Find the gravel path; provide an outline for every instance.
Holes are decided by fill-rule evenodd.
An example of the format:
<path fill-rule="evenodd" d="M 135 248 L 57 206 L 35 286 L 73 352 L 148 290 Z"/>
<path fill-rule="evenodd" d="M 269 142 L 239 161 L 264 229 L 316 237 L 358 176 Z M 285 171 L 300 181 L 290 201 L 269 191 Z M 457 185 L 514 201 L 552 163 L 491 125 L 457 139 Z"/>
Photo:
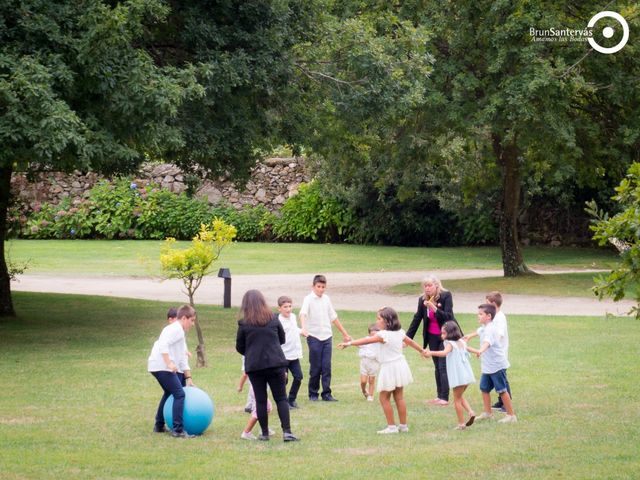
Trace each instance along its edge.
<path fill-rule="evenodd" d="M 186 299 L 179 281 L 171 280 L 162 282 L 150 278 L 132 277 L 60 277 L 41 275 L 22 275 L 12 286 L 13 291 L 22 291 L 100 295 L 183 303 Z M 327 273 L 328 292 L 337 311 L 347 310 L 373 311 L 383 306 L 391 306 L 401 312 L 415 312 L 419 291 L 414 295 L 397 295 L 388 293 L 387 289 L 396 284 L 418 282 L 425 274 L 424 270 L 399 272 L 345 273 Z M 615 303 L 609 300 L 600 302 L 596 298 L 572 297 L 554 297 L 523 295 L 506 295 L 504 309 L 510 314 L 547 314 L 584 316 L 625 315 L 634 303 L 625 301 Z M 232 278 L 232 306 L 239 306 L 243 293 L 252 287 L 261 290 L 270 304 L 275 305 L 279 295 L 286 294 L 293 298 L 295 307 L 299 308 L 304 296 L 310 292 L 313 274 L 280 274 L 276 275 L 237 275 Z M 207 277 L 196 294 L 195 304 L 223 304 L 223 280 L 216 277 Z M 448 279 L 486 277 L 503 275 L 501 270 L 437 270 L 431 272 L 440 278 L 445 286 Z M 461 313 L 476 313 L 478 304 L 484 300 L 483 295 L 474 293 L 454 293 L 454 311 Z M 554 270 L 553 273 L 563 273 L 571 270 Z M 491 290 L 491 285 L 487 283 L 487 291 Z"/>

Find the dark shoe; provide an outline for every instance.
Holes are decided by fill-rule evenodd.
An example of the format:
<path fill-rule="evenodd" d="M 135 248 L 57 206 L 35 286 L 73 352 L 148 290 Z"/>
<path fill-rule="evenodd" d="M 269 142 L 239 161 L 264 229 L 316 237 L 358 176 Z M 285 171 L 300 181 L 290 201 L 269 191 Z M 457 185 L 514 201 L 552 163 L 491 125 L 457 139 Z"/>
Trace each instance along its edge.
<path fill-rule="evenodd" d="M 262 434 L 257 437 L 258 441 L 269 441 L 270 439 L 269 435 L 262 435 Z"/>
<path fill-rule="evenodd" d="M 160 427 L 156 426 L 154 426 L 153 432 L 156 433 L 166 433 L 169 431 L 164 425 Z"/>
<path fill-rule="evenodd" d="M 503 405 L 504 404 L 500 401 L 499 401 L 494 404 L 493 404 L 491 408 L 494 410 L 500 410 L 504 408 Z"/>
<path fill-rule="evenodd" d="M 295 409 L 300 408 L 295 400 L 289 400 L 288 402 L 290 409 Z"/>
<path fill-rule="evenodd" d="M 339 401 L 331 395 L 325 395 L 327 396 L 323 396 L 322 399 L 324 401 L 330 402 L 334 402 Z"/>
<path fill-rule="evenodd" d="M 319 400 L 319 397 L 317 396 L 309 396 L 309 400 L 315 402 Z"/>
<path fill-rule="evenodd" d="M 290 433 L 285 433 L 284 432 L 283 437 L 284 442 L 288 442 L 299 441 L 299 440 L 297 437 Z"/>
<path fill-rule="evenodd" d="M 183 431 L 180 432 L 172 431 L 171 434 L 172 437 L 177 438 L 195 438 L 195 435 L 188 434 L 187 432 Z"/>
<path fill-rule="evenodd" d="M 250 413 L 252 412 L 252 408 L 250 407 L 245 407 L 244 410 L 245 413 Z"/>

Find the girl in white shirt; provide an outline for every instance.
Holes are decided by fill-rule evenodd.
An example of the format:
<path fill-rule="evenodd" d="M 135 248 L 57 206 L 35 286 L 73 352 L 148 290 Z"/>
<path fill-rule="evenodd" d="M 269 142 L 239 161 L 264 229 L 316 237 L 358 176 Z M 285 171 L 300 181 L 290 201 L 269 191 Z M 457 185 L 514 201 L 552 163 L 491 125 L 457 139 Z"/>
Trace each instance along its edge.
<path fill-rule="evenodd" d="M 381 434 L 389 434 L 401 432 L 408 432 L 406 403 L 403 394 L 404 387 L 412 382 L 413 378 L 409 367 L 403 354 L 403 345 L 407 345 L 424 355 L 425 351 L 402 330 L 396 311 L 389 307 L 384 307 L 377 312 L 376 323 L 380 330 L 376 335 L 366 337 L 351 341 L 340 343 L 337 347 L 343 349 L 352 345 L 359 346 L 374 343 L 381 343 L 378 358 L 380 365 L 377 388 L 381 405 L 387 421 L 387 427 L 377 432 Z M 399 425 L 395 425 L 394 412 L 391 403 L 391 396 L 393 396 L 399 416 Z"/>

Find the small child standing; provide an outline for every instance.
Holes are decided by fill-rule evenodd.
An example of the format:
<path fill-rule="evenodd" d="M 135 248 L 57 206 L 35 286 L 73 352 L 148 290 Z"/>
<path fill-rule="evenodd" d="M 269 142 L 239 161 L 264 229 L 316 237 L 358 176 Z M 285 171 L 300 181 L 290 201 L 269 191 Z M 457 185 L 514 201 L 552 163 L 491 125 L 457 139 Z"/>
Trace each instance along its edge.
<path fill-rule="evenodd" d="M 302 351 L 302 345 L 300 337 L 300 329 L 298 328 L 296 316 L 292 311 L 292 299 L 287 296 L 282 296 L 278 298 L 279 320 L 285 332 L 286 340 L 282 347 L 283 352 L 288 363 L 287 370 L 291 372 L 293 379 L 288 396 L 289 408 L 299 408 L 296 400 L 298 392 L 300 388 L 303 376 L 300 360 L 303 356 Z"/>
<path fill-rule="evenodd" d="M 358 352 L 360 359 L 360 385 L 363 396 L 369 401 L 373 401 L 373 397 L 376 377 L 380 368 L 380 364 L 378 358 L 380 347 L 379 343 L 370 343 L 372 344 L 361 345 Z M 379 330 L 378 326 L 374 323 L 368 327 L 368 333 L 370 337 L 375 336 Z"/>
<path fill-rule="evenodd" d="M 483 304 L 478 307 L 478 319 L 481 326 L 478 330 L 481 346 L 479 350 L 469 347 L 468 350 L 481 358 L 481 368 L 482 374 L 480 382 L 480 388 L 483 400 L 483 413 L 479 416 L 478 420 L 492 419 L 490 392 L 495 389 L 503 403 L 506 410 L 506 416 L 498 422 L 503 423 L 516 423 L 517 419 L 514 413 L 510 396 L 507 390 L 506 379 L 506 370 L 509 366 L 504 347 L 500 339 L 500 333 L 493 321 L 496 314 L 496 308 L 490 304 Z"/>
<path fill-rule="evenodd" d="M 457 430 L 463 430 L 474 423 L 475 418 L 475 414 L 467 401 L 463 396 L 464 392 L 471 383 L 475 383 L 475 378 L 469 360 L 469 355 L 466 342 L 462 338 L 462 333 L 457 322 L 452 321 L 448 321 L 442 326 L 441 333 L 441 337 L 444 343 L 444 349 L 439 351 L 430 351 L 425 355 L 430 356 L 446 357 L 446 364 L 449 387 L 453 389 L 454 405 L 458 421 Z M 465 409 L 469 413 L 469 418 L 465 423 L 464 416 Z"/>
<path fill-rule="evenodd" d="M 341 343 L 337 347 L 343 349 L 351 345 L 359 346 L 374 343 L 381 343 L 378 358 L 380 365 L 377 388 L 381 405 L 387 422 L 387 427 L 376 433 L 382 434 L 395 434 L 399 432 L 408 432 L 406 403 L 403 396 L 403 388 L 414 381 L 408 364 L 402 352 L 403 345 L 407 345 L 424 355 L 425 351 L 402 330 L 396 311 L 389 307 L 384 307 L 377 312 L 376 323 L 380 331 L 375 335 Z M 399 425 L 395 424 L 394 414 L 391 402 L 391 396 L 393 396 L 397 408 L 399 419 Z"/>

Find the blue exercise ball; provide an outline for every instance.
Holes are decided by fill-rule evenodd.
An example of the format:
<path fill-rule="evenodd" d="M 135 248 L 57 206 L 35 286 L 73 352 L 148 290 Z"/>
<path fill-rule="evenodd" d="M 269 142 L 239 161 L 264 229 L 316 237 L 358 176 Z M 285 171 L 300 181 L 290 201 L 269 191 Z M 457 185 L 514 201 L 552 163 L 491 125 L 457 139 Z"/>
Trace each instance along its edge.
<path fill-rule="evenodd" d="M 185 400 L 183 414 L 183 420 L 184 430 L 191 435 L 200 435 L 206 430 L 213 420 L 214 412 L 214 405 L 210 397 L 202 390 L 196 387 L 185 387 Z M 173 406 L 174 398 L 172 394 L 167 400 L 164 406 L 163 413 L 165 422 L 169 428 L 173 428 Z"/>

